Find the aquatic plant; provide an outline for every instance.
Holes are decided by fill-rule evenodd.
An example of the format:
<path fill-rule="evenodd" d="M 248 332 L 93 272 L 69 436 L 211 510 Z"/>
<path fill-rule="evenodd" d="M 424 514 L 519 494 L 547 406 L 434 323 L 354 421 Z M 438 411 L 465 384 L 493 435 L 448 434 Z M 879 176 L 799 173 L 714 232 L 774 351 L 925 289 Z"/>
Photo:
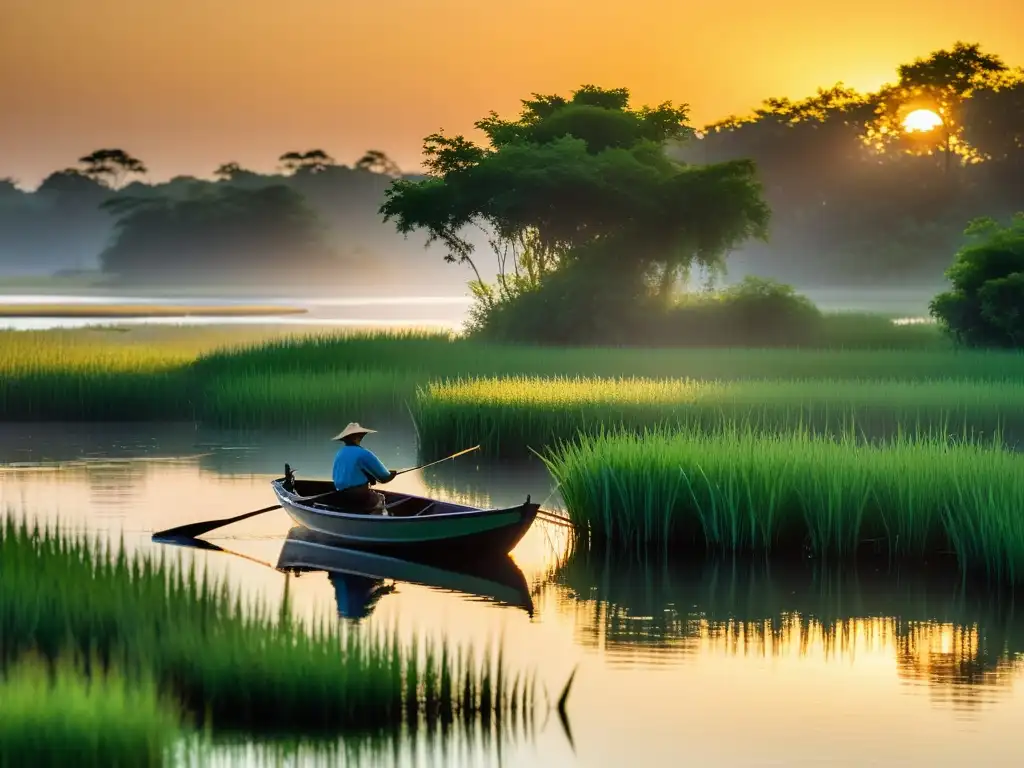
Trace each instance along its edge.
<path fill-rule="evenodd" d="M 1024 376 L 1024 354 L 990 352 L 953 352 L 922 347 L 909 350 L 797 349 L 567 349 L 486 344 L 444 334 L 407 331 L 384 332 L 307 330 L 301 334 L 283 327 L 148 328 L 26 332 L 0 331 L 0 420 L 126 420 L 194 421 L 252 427 L 308 424 L 339 411 L 400 407 L 432 380 L 472 376 L 557 376 L 683 378 L 706 380 L 814 379 L 831 380 L 925 380 L 1020 381 Z"/>
<path fill-rule="evenodd" d="M 559 484 L 569 517 L 593 538 L 619 550 L 641 552 L 653 547 L 666 553 L 685 547 L 734 552 L 763 552 L 779 556 L 850 557 L 869 549 L 897 558 L 916 558 L 951 550 L 964 571 L 978 571 L 994 581 L 1019 582 L 1024 576 L 1024 456 L 1000 445 L 903 436 L 878 444 L 864 445 L 847 436 L 834 439 L 799 431 L 773 435 L 733 426 L 712 432 L 659 430 L 582 437 L 551 450 L 544 460 Z"/>
<path fill-rule="evenodd" d="M 287 596 L 276 616 L 259 599 L 246 603 L 227 584 L 197 573 L 194 562 L 187 568 L 146 552 L 129 556 L 124 548 L 62 532 L 28 527 L 7 518 L 1 525 L 0 554 L 4 575 L 0 582 L 0 664 L 10 664 L 27 651 L 51 660 L 67 653 L 87 654 L 130 673 L 148 674 L 199 723 L 251 729 L 373 729 L 393 726 L 421 716 L 470 721 L 533 711 L 533 676 L 518 675 L 511 679 L 501 657 L 476 661 L 471 654 L 442 642 L 410 647 L 399 643 L 396 631 L 367 631 L 321 620 L 309 627 L 293 620 Z"/>
<path fill-rule="evenodd" d="M 480 442 L 491 457 L 522 457 L 582 434 L 598 434 L 613 428 L 636 432 L 661 426 L 683 429 L 708 430 L 731 424 L 766 432 L 807 429 L 826 434 L 849 434 L 868 439 L 888 438 L 902 432 L 966 436 L 1000 432 L 1011 443 L 1024 434 L 1024 385 L 1018 382 L 805 380 L 709 381 L 689 379 L 623 379 L 507 377 L 434 382 L 418 389 L 412 408 L 423 451 L 437 456 L 461 446 Z"/>
<path fill-rule="evenodd" d="M 54 667 L 40 659 L 29 657 L 9 668 L 0 680 L 0 766 L 65 766 L 72 762 L 76 765 L 90 768 L 169 765 L 171 749 L 180 734 L 177 713 L 159 694 L 153 681 L 144 674 L 128 678 L 115 670 L 88 675 L 80 665 L 62 658 Z"/>

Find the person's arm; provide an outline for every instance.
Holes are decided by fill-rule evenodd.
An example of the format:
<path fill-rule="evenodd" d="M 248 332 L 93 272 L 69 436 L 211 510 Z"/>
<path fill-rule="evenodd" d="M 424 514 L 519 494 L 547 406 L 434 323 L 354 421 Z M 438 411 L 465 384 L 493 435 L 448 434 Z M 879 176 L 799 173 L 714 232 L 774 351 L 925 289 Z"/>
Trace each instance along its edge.
<path fill-rule="evenodd" d="M 381 483 L 387 483 L 395 477 L 395 473 L 387 469 L 377 456 L 367 449 L 363 449 L 363 453 L 361 459 L 361 468 L 368 474 Z"/>

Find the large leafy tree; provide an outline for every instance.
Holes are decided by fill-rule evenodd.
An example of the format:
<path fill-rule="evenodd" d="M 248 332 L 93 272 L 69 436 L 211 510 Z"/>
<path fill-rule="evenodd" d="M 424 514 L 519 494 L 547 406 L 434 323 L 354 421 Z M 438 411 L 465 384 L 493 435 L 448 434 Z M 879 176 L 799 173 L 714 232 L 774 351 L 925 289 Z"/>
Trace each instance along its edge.
<path fill-rule="evenodd" d="M 951 289 L 935 297 L 931 305 L 932 314 L 958 342 L 971 346 L 1024 348 L 1024 213 L 1018 213 L 1007 227 L 990 218 L 980 218 L 972 222 L 965 233 L 973 240 L 957 253 L 954 263 L 947 271 Z"/>
<path fill-rule="evenodd" d="M 752 236 L 765 237 L 769 216 L 751 161 L 739 160 L 708 166 L 688 166 L 666 156 L 665 143 L 685 140 L 692 132 L 686 122 L 687 109 L 667 102 L 655 107 L 630 108 L 628 90 L 584 86 L 567 98 L 555 95 L 533 95 L 515 120 L 504 120 L 493 113 L 475 124 L 487 138 L 486 146 L 477 145 L 463 136 L 429 135 L 424 144 L 428 177 L 422 181 L 398 180 L 390 187 L 380 212 L 403 233 L 425 229 L 430 243 L 443 243 L 448 261 L 466 263 L 474 270 L 478 289 L 483 283 L 469 234 L 475 226 L 484 231 L 497 258 L 497 295 L 501 299 L 535 287 L 561 267 L 599 253 L 605 267 L 611 260 L 636 272 L 657 273 L 665 293 L 672 285 L 674 276 L 696 264 L 716 268 L 729 250 Z"/>

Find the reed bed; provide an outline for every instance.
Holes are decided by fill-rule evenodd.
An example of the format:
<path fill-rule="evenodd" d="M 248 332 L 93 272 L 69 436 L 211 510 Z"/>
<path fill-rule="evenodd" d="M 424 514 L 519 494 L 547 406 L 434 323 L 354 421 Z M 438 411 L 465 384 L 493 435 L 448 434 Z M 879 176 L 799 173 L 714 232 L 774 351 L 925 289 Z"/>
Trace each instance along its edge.
<path fill-rule="evenodd" d="M 867 440 L 887 439 L 906 431 L 973 438 L 998 433 L 1010 443 L 1024 436 L 1024 384 L 1017 382 L 920 381 L 788 380 L 736 381 L 705 381 L 690 379 L 628 379 L 507 377 L 434 382 L 418 389 L 412 408 L 422 447 L 430 455 L 453 451 L 462 446 L 480 442 L 491 457 L 522 457 L 581 435 L 596 435 L 613 428 L 635 432 L 660 427 L 707 431 L 733 422 L 764 432 L 807 429 L 822 434 L 851 434 Z"/>
<path fill-rule="evenodd" d="M 918 559 L 944 552 L 954 553 L 963 573 L 976 572 L 995 582 L 1020 583 L 1024 572 L 1024 457 L 995 444 L 903 437 L 870 446 L 846 437 L 834 439 L 797 431 L 770 435 L 732 425 L 713 432 L 657 430 L 641 434 L 622 433 L 583 437 L 552 450 L 545 460 L 560 489 L 570 518 L 594 539 L 618 550 L 641 553 L 654 549 L 665 554 L 685 548 L 845 559 L 871 550 L 895 559 Z"/>
<path fill-rule="evenodd" d="M 714 381 L 749 381 L 783 379 L 838 381 L 890 380 L 895 381 L 960 380 L 994 382 L 1024 381 L 1024 354 L 989 352 L 955 352 L 942 349 L 889 350 L 705 349 L 567 349 L 486 344 L 444 334 L 407 331 L 326 333 L 315 328 L 299 334 L 279 327 L 233 328 L 213 326 L 208 328 L 148 328 L 26 332 L 0 331 L 0 420 L 208 421 L 217 424 L 254 426 L 307 425 L 340 412 L 400 408 L 414 397 L 417 386 L 459 377 L 594 377 L 681 378 Z"/>
<path fill-rule="evenodd" d="M 299 338 L 285 337 L 203 354 L 192 368 L 210 374 L 257 372 L 262 374 L 332 372 L 356 370 L 401 370 L 419 374 L 423 383 L 432 378 L 524 375 L 539 377 L 562 376 L 664 378 L 686 378 L 712 380 L 805 379 L 854 380 L 876 379 L 897 380 L 964 379 L 978 381 L 1018 381 L 1024 378 L 1024 354 L 1013 352 L 977 351 L 955 351 L 948 349 L 759 349 L 732 348 L 672 349 L 616 348 L 563 348 L 485 343 L 439 333 L 394 332 L 363 334 L 312 334 Z"/>
<path fill-rule="evenodd" d="M 153 681 L 142 675 L 131 679 L 115 672 L 88 676 L 79 665 L 62 660 L 54 667 L 38 659 L 26 659 L 11 667 L 0 682 L 0 766 L 28 766 L 51 767 L 73 765 L 94 768 L 122 767 L 129 768 L 169 765 L 171 750 L 180 733 L 177 713 L 160 697 Z"/>
<path fill-rule="evenodd" d="M 9 665 L 28 651 L 50 659 L 77 652 L 134 674 L 153 676 L 163 693 L 177 701 L 196 723 L 249 730 L 358 730 L 394 727 L 419 717 L 487 723 L 492 718 L 528 717 L 533 708 L 535 684 L 533 676 L 509 675 L 500 652 L 495 659 L 487 648 L 481 656 L 441 640 L 400 646 L 396 631 L 371 632 L 319 620 L 311 628 L 292 619 L 288 598 L 275 616 L 260 600 L 246 603 L 229 586 L 181 565 L 147 553 L 128 556 L 124 550 L 77 535 L 25 526 L 7 518 L 1 525 L 0 556 L 5 576 L 0 581 L 0 664 Z"/>
<path fill-rule="evenodd" d="M 417 383 L 417 378 L 401 371 L 386 371 L 372 369 L 363 371 L 305 374 L 262 374 L 250 372 L 240 375 L 223 375 L 203 384 L 195 397 L 195 418 L 205 424 L 228 428 L 308 427 L 348 422 L 357 414 L 365 421 L 382 421 L 396 414 L 403 414 Z"/>

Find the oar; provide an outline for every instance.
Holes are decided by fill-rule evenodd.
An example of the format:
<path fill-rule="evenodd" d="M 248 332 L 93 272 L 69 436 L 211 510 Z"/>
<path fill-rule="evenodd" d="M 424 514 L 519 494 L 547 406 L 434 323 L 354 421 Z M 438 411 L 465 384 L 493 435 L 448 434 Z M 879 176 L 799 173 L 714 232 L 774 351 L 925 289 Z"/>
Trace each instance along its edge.
<path fill-rule="evenodd" d="M 187 524 L 155 533 L 153 535 L 153 540 L 173 538 L 193 539 L 218 528 L 280 508 L 280 503 L 229 518 L 210 521 L 203 521 Z M 466 449 L 450 456 L 419 466 L 397 471 L 396 475 L 421 469 L 446 461 L 479 449 L 479 445 L 472 448 Z M 300 502 L 304 503 L 335 494 L 335 489 L 325 493 L 299 499 Z"/>

